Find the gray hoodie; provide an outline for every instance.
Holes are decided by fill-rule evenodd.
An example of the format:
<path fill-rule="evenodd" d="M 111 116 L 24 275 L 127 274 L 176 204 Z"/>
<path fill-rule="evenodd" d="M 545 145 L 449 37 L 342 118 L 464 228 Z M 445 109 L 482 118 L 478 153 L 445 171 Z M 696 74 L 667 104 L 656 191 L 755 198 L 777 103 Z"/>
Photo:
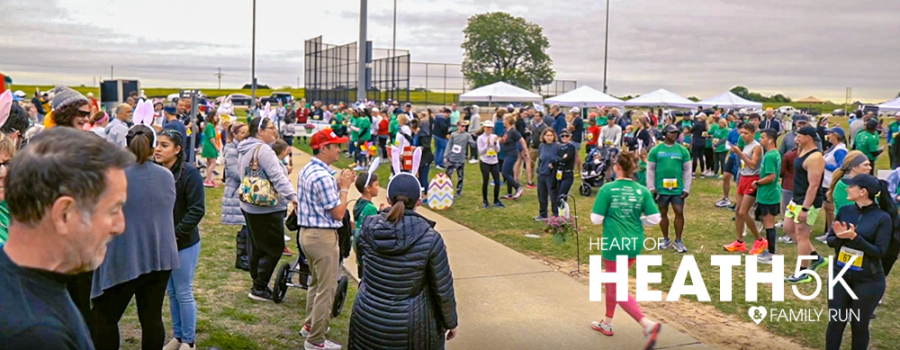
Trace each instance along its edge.
<path fill-rule="evenodd" d="M 464 164 L 467 159 L 467 152 L 470 146 L 474 147 L 476 144 L 469 133 L 456 131 L 451 134 L 448 144 L 444 153 L 445 162 L 452 164 Z"/>
<path fill-rule="evenodd" d="M 277 205 L 273 207 L 262 207 L 246 203 L 241 201 L 240 206 L 243 211 L 252 214 L 266 214 L 286 210 L 288 202 L 297 201 L 298 197 L 280 161 L 271 148 L 260 140 L 253 137 L 248 137 L 239 144 L 238 149 L 239 156 L 238 165 L 238 170 L 243 178 L 245 171 L 249 165 L 257 146 L 262 145 L 258 158 L 260 168 L 269 178 L 269 180 L 280 197 Z"/>

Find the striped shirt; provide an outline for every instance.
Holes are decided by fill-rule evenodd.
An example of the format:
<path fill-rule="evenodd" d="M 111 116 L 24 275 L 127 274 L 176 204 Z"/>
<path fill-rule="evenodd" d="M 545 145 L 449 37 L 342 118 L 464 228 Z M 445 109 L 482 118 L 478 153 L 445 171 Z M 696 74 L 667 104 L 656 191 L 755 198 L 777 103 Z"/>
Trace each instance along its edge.
<path fill-rule="evenodd" d="M 330 210 L 340 205 L 339 190 L 330 168 L 318 158 L 314 157 L 300 172 L 298 180 L 298 223 L 300 227 L 323 228 L 342 228 L 342 222 L 336 219 L 331 215 Z"/>

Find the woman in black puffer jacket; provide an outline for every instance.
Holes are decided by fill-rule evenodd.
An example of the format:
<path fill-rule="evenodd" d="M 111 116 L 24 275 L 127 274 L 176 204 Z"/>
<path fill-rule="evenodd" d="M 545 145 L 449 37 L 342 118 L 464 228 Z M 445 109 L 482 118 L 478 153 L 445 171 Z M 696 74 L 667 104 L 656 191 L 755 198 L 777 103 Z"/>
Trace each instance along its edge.
<path fill-rule="evenodd" d="M 384 350 L 399 349 L 435 350 L 444 349 L 445 341 L 456 337 L 457 315 L 452 276 L 444 243 L 440 234 L 433 228 L 435 223 L 424 218 L 414 211 L 419 202 L 421 190 L 418 180 L 410 173 L 399 173 L 388 184 L 388 198 L 392 206 L 389 211 L 366 218 L 359 232 L 357 252 L 361 257 L 363 275 L 350 320 L 348 349 L 373 349 Z"/>

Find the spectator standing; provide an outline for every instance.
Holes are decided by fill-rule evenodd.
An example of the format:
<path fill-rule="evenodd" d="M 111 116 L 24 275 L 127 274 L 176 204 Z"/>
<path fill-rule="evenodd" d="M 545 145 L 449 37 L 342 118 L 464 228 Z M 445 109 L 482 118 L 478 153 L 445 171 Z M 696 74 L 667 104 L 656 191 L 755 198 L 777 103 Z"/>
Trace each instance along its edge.
<path fill-rule="evenodd" d="M 114 119 L 109 124 L 106 129 L 106 137 L 107 141 L 124 148 L 126 145 L 126 135 L 128 132 L 128 123 L 132 123 L 132 116 L 133 108 L 127 104 L 120 104 L 116 109 L 116 114 Z"/>
<path fill-rule="evenodd" d="M 465 164 L 468 157 L 467 152 L 470 146 L 477 146 L 470 136 L 466 131 L 466 127 L 469 123 L 464 120 L 458 120 L 457 130 L 452 133 L 449 140 L 444 162 L 447 166 L 446 173 L 447 177 L 452 179 L 452 174 L 455 169 L 457 176 L 457 184 L 456 197 L 460 197 L 463 189 Z"/>
<path fill-rule="evenodd" d="M 535 217 L 535 221 L 545 221 L 548 217 L 548 212 L 547 207 L 549 202 L 552 210 L 553 216 L 558 216 L 558 206 L 554 203 L 558 197 L 557 191 L 558 187 L 556 177 L 556 169 L 554 165 L 557 161 L 559 152 L 559 145 L 557 141 L 556 136 L 552 129 L 545 127 L 540 135 L 542 141 L 535 153 L 539 153 L 538 176 L 538 185 L 539 215 Z"/>
<path fill-rule="evenodd" d="M 438 113 L 432 125 L 432 130 L 435 147 L 435 163 L 437 169 L 446 170 L 446 165 L 444 161 L 447 145 L 451 130 L 449 116 L 450 110 L 446 108 L 439 113 Z"/>
<path fill-rule="evenodd" d="M 828 139 L 831 146 L 824 154 L 825 164 L 825 171 L 822 183 L 822 190 L 827 192 L 831 187 L 833 178 L 835 171 L 841 168 L 844 160 L 848 152 L 844 143 L 845 137 L 844 130 L 839 127 L 827 130 Z M 833 222 L 836 208 L 833 201 L 829 196 L 825 196 L 823 202 L 823 208 L 826 214 L 826 222 L 824 234 L 816 238 L 823 243 L 828 230 Z"/>
<path fill-rule="evenodd" d="M 239 167 L 239 154 L 238 149 L 240 142 L 249 136 L 249 129 L 246 124 L 238 122 L 232 126 L 229 135 L 230 139 L 223 148 L 225 184 L 222 201 L 222 223 L 228 225 L 240 225 L 241 229 L 237 232 L 237 240 L 236 268 L 249 271 L 250 242 L 245 219 L 240 209 L 239 191 L 243 174 Z"/>

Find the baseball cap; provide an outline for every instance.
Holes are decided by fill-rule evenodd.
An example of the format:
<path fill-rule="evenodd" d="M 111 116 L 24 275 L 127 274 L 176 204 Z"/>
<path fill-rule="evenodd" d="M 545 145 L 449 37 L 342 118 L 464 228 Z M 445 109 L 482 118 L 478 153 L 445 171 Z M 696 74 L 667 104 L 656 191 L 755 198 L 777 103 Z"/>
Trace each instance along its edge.
<path fill-rule="evenodd" d="M 878 124 L 879 124 L 877 120 L 875 119 L 869 119 L 866 123 L 866 127 L 869 128 L 877 128 Z"/>
<path fill-rule="evenodd" d="M 319 149 L 323 146 L 330 144 L 340 144 L 348 142 L 348 137 L 338 137 L 331 128 L 327 128 L 318 132 L 311 137 L 310 142 L 310 147 L 315 150 Z"/>
<path fill-rule="evenodd" d="M 673 124 L 670 124 L 666 125 L 663 131 L 665 132 L 663 133 L 680 132 L 679 128 L 675 125 Z"/>
<path fill-rule="evenodd" d="M 414 202 L 417 202 L 421 197 L 422 189 L 419 181 L 416 177 L 409 173 L 397 173 L 390 181 L 387 188 L 388 196 L 392 203 L 395 202 L 398 195 L 404 195 Z"/>
<path fill-rule="evenodd" d="M 842 128 L 838 127 L 833 127 L 835 128 L 827 129 L 826 132 L 829 133 L 835 133 L 841 136 L 842 138 L 846 138 L 846 134 L 844 130 Z"/>
<path fill-rule="evenodd" d="M 574 107 L 569 110 L 569 112 L 570 114 L 579 113 L 581 112 L 581 109 L 578 107 Z"/>
<path fill-rule="evenodd" d="M 811 137 L 815 137 L 817 133 L 816 132 L 816 128 L 811 126 L 804 126 L 799 129 L 798 132 L 799 135 L 803 135 Z"/>
<path fill-rule="evenodd" d="M 900 112 L 898 112 L 894 115 L 896 116 L 900 116 Z"/>
<path fill-rule="evenodd" d="M 870 194 L 875 194 L 879 192 L 881 188 L 881 184 L 879 180 L 875 177 L 871 175 L 867 174 L 861 174 L 855 176 L 851 178 L 844 178 L 843 180 L 848 186 L 855 186 L 866 189 Z"/>
<path fill-rule="evenodd" d="M 563 129 L 559 134 L 560 137 L 565 136 L 571 136 L 571 134 L 569 130 L 567 129 Z"/>

